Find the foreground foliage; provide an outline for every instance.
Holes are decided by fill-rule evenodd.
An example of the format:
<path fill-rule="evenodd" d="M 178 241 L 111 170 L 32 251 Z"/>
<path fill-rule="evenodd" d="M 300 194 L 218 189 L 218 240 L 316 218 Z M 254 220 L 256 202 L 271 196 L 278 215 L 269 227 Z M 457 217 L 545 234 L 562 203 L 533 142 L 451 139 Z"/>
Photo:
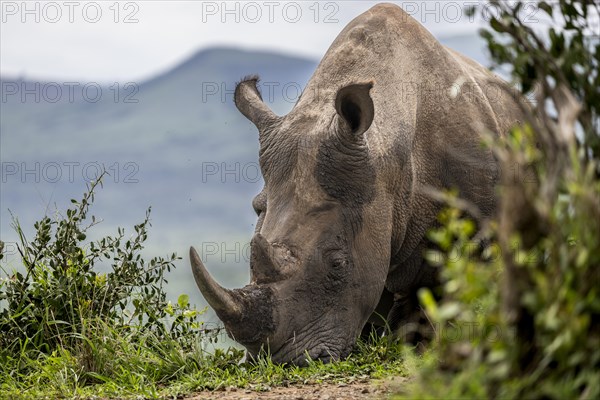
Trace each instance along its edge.
<path fill-rule="evenodd" d="M 187 296 L 181 296 L 175 306 L 167 301 L 163 287 L 166 282 L 165 274 L 174 268 L 175 254 L 166 259 L 159 257 L 146 262 L 140 254 L 147 236 L 150 210 L 146 213 L 144 221 L 134 227 L 134 234 L 126 239 L 124 229 L 119 228 L 117 234 L 86 243 L 88 232 L 97 222 L 95 217 L 88 218 L 88 210 L 94 199 L 95 191 L 103 176 L 93 183 L 80 201 L 72 200 L 73 206 L 63 215 L 57 214 L 53 219 L 46 216 L 35 224 L 35 237 L 31 242 L 27 239 L 17 219 L 13 223 L 21 241 L 17 246 L 25 272 L 3 270 L 0 287 L 0 393 L 19 392 L 27 387 L 70 388 L 116 379 L 127 365 L 131 376 L 146 374 L 143 380 L 161 381 L 176 373 L 181 366 L 161 354 L 168 354 L 171 347 L 190 351 L 196 344 L 196 338 L 201 326 L 197 319 L 201 313 L 190 307 Z M 142 354 L 149 359 L 123 364 L 132 355 L 140 356 L 144 349 L 151 351 Z"/>
<path fill-rule="evenodd" d="M 444 300 L 438 305 L 429 292 L 421 292 L 421 299 L 436 329 L 436 361 L 424 368 L 417 383 L 403 395 L 412 398 L 522 398 L 591 399 L 600 397 L 600 302 L 600 169 L 599 88 L 600 43 L 589 35 L 594 14 L 598 15 L 599 5 L 587 1 L 554 3 L 539 2 L 538 6 L 562 28 L 548 31 L 548 41 L 543 40 L 520 19 L 521 3 L 492 2 L 502 14 L 490 22 L 493 30 L 501 34 L 502 45 L 497 43 L 498 35 L 483 31 L 495 61 L 513 65 L 513 77 L 526 92 L 536 91 L 537 106 L 523 108 L 528 115 L 524 125 L 513 129 L 510 135 L 499 143 L 489 143 L 502 165 L 501 205 L 498 220 L 475 229 L 475 224 L 455 207 L 440 215 L 441 228 L 431 233 L 431 238 L 442 250 L 428 254 L 429 262 L 442 266 Z"/>
<path fill-rule="evenodd" d="M 15 218 L 14 226 L 21 240 L 18 248 L 26 274 L 17 271 L 10 273 L 10 278 L 2 282 L 0 300 L 6 300 L 7 306 L 0 314 L 0 346 L 3 354 L 13 354 L 34 349 L 49 354 L 61 347 L 73 352 L 85 345 L 85 335 L 95 330 L 101 321 L 121 329 L 134 329 L 139 333 L 153 332 L 159 338 L 168 337 L 181 338 L 191 326 L 181 325 L 187 303 L 176 310 L 181 314 L 175 324 L 168 330 L 161 319 L 167 316 L 167 304 L 162 286 L 166 281 L 164 274 L 174 268 L 175 253 L 169 259 L 155 258 L 148 263 L 142 258 L 140 252 L 147 237 L 150 210 L 147 211 L 145 220 L 134 228 L 136 234 L 126 240 L 124 229 L 119 228 L 117 236 L 110 236 L 85 244 L 88 229 L 97 223 L 93 215 L 88 226 L 84 226 L 89 208 L 94 199 L 94 190 L 101 180 L 92 183 L 88 191 L 80 201 L 72 200 L 74 207 L 67 210 L 65 216 L 59 216 L 54 220 L 47 216 L 35 224 L 36 235 L 33 241 L 29 242 Z M 103 264 L 109 264 L 110 272 L 100 273 L 97 267 Z"/>

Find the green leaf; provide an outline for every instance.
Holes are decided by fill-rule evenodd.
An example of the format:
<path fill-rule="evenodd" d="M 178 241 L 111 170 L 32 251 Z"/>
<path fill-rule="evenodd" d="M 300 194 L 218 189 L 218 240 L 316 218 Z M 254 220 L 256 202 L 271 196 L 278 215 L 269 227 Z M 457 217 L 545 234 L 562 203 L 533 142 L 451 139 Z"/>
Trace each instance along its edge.
<path fill-rule="evenodd" d="M 180 308 L 187 308 L 189 303 L 189 295 L 185 294 L 181 294 L 178 298 L 178 304 Z"/>
<path fill-rule="evenodd" d="M 434 319 L 438 319 L 438 307 L 434 297 L 431 291 L 427 288 L 423 288 L 418 291 L 418 296 L 421 303 L 424 307 L 427 313 Z"/>
<path fill-rule="evenodd" d="M 437 267 L 444 265 L 444 262 L 446 258 L 445 254 L 442 252 L 434 250 L 428 250 L 424 253 L 424 257 L 427 262 L 432 266 L 439 266 Z"/>
<path fill-rule="evenodd" d="M 438 310 L 438 317 L 443 320 L 449 320 L 454 318 L 458 316 L 461 311 L 461 305 L 457 302 L 450 302 L 441 305 Z"/>

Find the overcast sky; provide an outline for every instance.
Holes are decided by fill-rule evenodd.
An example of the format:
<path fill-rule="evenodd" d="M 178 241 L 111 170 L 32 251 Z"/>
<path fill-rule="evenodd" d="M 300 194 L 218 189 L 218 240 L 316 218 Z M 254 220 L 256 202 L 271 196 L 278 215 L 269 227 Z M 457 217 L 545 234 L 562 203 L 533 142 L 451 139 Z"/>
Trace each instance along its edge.
<path fill-rule="evenodd" d="M 179 63 L 200 49 L 218 45 L 236 46 L 251 49 L 268 49 L 320 59 L 336 36 L 350 20 L 377 3 L 376 1 L 242 1 L 119 1 L 98 1 L 94 2 L 74 1 L 11 1 L 1 0 L 0 53 L 0 74 L 43 79 L 86 80 L 99 82 L 122 81 L 142 81 Z M 480 23 L 465 16 L 462 7 L 474 1 L 395 1 L 422 23 L 437 37 L 476 32 Z"/>

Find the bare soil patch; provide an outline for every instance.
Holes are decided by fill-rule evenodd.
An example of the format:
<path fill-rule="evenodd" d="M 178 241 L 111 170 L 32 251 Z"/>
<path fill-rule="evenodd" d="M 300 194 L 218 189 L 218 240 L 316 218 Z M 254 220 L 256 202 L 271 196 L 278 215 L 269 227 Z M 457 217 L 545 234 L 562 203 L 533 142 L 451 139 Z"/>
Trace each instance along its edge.
<path fill-rule="evenodd" d="M 227 388 L 216 391 L 206 391 L 198 392 L 186 398 L 186 400 L 202 400 L 206 399 L 235 400 L 275 399 L 280 400 L 343 400 L 384 399 L 396 389 L 409 380 L 403 377 L 396 377 L 392 380 L 380 381 L 370 381 L 346 383 L 329 383 L 298 385 L 291 385 L 287 387 L 279 387 L 267 388 L 263 391 L 258 391 L 251 389 Z"/>

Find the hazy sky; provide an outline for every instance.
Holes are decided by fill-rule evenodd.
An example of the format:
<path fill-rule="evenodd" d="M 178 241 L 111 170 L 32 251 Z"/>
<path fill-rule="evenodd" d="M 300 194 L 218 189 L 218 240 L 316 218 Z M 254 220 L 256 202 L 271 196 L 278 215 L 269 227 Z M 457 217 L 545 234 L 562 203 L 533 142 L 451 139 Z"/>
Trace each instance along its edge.
<path fill-rule="evenodd" d="M 176 65 L 199 49 L 217 45 L 226 45 L 257 49 L 270 49 L 319 59 L 336 36 L 351 19 L 378 2 L 372 1 L 160 1 L 153 0 L 141 1 L 11 1 L 1 0 L 0 53 L 0 73 L 4 75 L 57 80 L 85 80 L 101 82 L 120 81 L 141 81 Z M 462 8 L 477 1 L 421 1 L 395 1 L 438 37 L 464 33 L 475 33 L 480 23 L 467 17 Z"/>

